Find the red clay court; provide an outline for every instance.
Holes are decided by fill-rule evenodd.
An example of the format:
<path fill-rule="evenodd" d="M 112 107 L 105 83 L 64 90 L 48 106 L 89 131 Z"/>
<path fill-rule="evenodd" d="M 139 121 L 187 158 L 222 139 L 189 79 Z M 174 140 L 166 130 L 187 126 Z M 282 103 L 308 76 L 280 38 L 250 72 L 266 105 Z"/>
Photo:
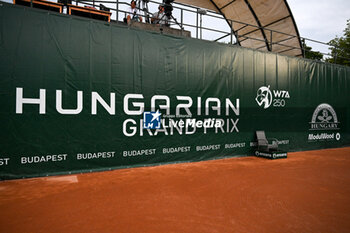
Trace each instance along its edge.
<path fill-rule="evenodd" d="M 350 232 L 350 147 L 346 148 L 290 153 L 288 159 L 276 160 L 272 161 L 253 157 L 236 158 L 201 162 L 128 169 L 77 175 L 7 181 L 0 182 L 0 231 L 5 233 L 18 232 L 24 233 L 29 232 L 64 232 L 68 233 L 91 232 L 268 232 Z"/>

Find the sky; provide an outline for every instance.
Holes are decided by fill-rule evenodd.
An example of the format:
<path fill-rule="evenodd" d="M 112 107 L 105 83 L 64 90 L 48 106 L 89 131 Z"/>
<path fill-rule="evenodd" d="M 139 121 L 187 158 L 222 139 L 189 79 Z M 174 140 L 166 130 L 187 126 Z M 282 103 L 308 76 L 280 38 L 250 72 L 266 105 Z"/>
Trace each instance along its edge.
<path fill-rule="evenodd" d="M 350 19 L 350 0 L 287 0 L 290 7 L 299 30 L 300 36 L 324 42 L 326 43 L 337 36 L 342 36 L 345 28 L 347 19 Z M 207 17 L 203 17 L 203 25 L 208 27 L 226 31 L 230 31 L 228 25 L 223 21 L 217 20 Z M 317 44 L 307 41 L 307 44 L 315 50 L 325 53 L 329 53 L 328 46 Z M 211 39 L 220 37 L 223 34 L 203 31 L 203 39 Z M 185 13 L 184 14 L 185 21 L 195 23 L 195 14 Z M 151 13 L 157 11 L 157 5 L 153 4 L 154 5 L 149 4 Z M 174 15 L 180 22 L 180 11 L 174 10 Z M 188 27 L 185 30 L 190 30 L 193 37 L 196 34 L 195 29 Z M 119 0 L 119 2 L 124 2 L 129 3 L 129 0 Z M 120 9 L 127 10 L 126 6 L 121 6 Z M 111 4 L 109 7 L 115 8 L 115 4 Z M 12 0 L 0 0 L 1 1 L 12 2 Z M 124 16 L 120 15 L 119 20 L 121 20 Z M 229 41 L 229 37 L 223 40 L 225 41 Z M 160 2 L 163 0 L 154 0 Z M 112 14 L 112 19 L 115 18 Z"/>
<path fill-rule="evenodd" d="M 292 12 L 298 28 L 300 36 L 324 42 L 328 42 L 336 36 L 343 36 L 343 31 L 346 27 L 346 22 L 350 17 L 350 0 L 287 0 Z M 321 50 L 322 52 L 329 53 L 327 46 L 321 46 L 311 42 L 306 43 L 316 50 Z"/>

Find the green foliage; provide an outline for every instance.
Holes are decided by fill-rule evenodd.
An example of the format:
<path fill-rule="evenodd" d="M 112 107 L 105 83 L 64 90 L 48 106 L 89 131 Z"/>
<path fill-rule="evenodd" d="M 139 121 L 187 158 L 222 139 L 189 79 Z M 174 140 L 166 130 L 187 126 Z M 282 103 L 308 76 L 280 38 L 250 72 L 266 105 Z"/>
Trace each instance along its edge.
<path fill-rule="evenodd" d="M 312 51 L 312 47 L 307 46 L 305 42 L 305 39 L 302 39 L 302 45 L 304 49 L 305 57 L 306 58 L 314 60 L 322 60 L 323 58 L 323 54 L 319 52 L 315 51 Z"/>
<path fill-rule="evenodd" d="M 350 66 L 350 19 L 348 20 L 347 21 L 347 26 L 344 31 L 344 35 L 341 37 L 337 37 L 330 41 L 329 44 L 333 46 L 331 48 L 330 46 L 331 54 L 331 58 L 330 58 L 326 60 L 327 62 Z"/>

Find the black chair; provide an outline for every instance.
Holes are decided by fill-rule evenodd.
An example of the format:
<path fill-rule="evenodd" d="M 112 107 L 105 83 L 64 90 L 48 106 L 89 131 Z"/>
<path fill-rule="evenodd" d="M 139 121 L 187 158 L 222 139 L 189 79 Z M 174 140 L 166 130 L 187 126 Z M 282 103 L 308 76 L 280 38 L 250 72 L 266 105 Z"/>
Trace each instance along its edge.
<path fill-rule="evenodd" d="M 271 139 L 270 139 L 272 143 L 270 144 L 265 135 L 265 132 L 263 131 L 256 131 L 256 134 L 258 146 L 258 150 L 261 151 L 268 152 L 273 151 L 277 151 L 278 147 L 278 140 L 273 138 Z"/>

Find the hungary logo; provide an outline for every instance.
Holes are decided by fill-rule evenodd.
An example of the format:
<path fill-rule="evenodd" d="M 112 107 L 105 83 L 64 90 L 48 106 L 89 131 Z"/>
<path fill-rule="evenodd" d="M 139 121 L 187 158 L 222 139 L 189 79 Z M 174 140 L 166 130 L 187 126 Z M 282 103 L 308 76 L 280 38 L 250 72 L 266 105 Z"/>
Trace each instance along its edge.
<path fill-rule="evenodd" d="M 323 103 L 316 107 L 314 111 L 310 124 L 311 126 L 310 130 L 335 130 L 339 129 L 338 126 L 340 122 L 339 122 L 335 111 L 332 106 L 326 103 Z"/>

